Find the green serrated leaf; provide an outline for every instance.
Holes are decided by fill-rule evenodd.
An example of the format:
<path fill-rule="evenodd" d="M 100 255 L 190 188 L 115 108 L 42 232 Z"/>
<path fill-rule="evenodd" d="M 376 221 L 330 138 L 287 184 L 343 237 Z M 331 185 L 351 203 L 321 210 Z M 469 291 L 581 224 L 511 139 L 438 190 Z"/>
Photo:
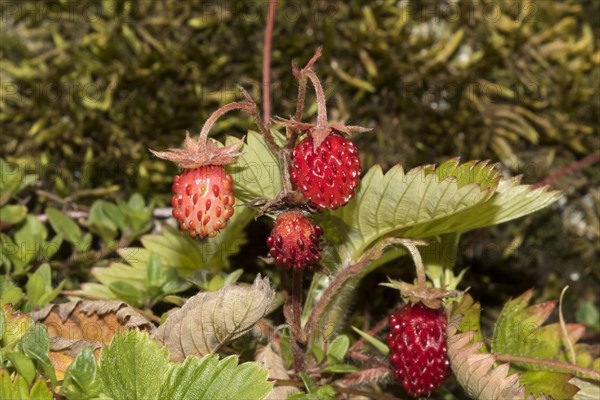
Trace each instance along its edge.
<path fill-rule="evenodd" d="M 75 243 L 75 250 L 80 253 L 88 251 L 91 249 L 91 245 L 93 240 L 93 235 L 88 232 L 84 234 L 79 242 Z"/>
<path fill-rule="evenodd" d="M 116 236 L 118 232 L 118 227 L 110 218 L 105 209 L 106 202 L 102 200 L 96 200 L 91 207 L 88 216 L 88 226 L 91 232 L 99 235 L 106 244 L 110 243 Z"/>
<path fill-rule="evenodd" d="M 39 324 L 34 324 L 29 328 L 21 339 L 20 346 L 21 350 L 26 356 L 35 361 L 37 368 L 44 373 L 44 375 L 52 381 L 53 386 L 56 385 L 56 378 L 54 369 L 48 355 L 50 348 L 50 341 L 47 328 L 45 325 Z"/>
<path fill-rule="evenodd" d="M 55 232 L 61 235 L 69 242 L 75 244 L 81 240 L 82 234 L 80 227 L 70 218 L 60 211 L 49 206 L 46 210 L 46 214 L 48 217 L 49 222 Z"/>
<path fill-rule="evenodd" d="M 40 253 L 44 242 L 47 237 L 47 231 L 44 225 L 40 222 L 32 215 L 27 215 L 25 222 L 15 234 L 14 239 L 15 247 L 14 251 L 9 251 L 8 256 L 17 268 L 22 268 L 37 257 Z"/>
<path fill-rule="evenodd" d="M 311 352 L 315 358 L 316 362 L 319 364 L 323 361 L 325 357 L 325 353 L 323 349 L 320 345 L 316 344 L 313 343 L 310 347 Z"/>
<path fill-rule="evenodd" d="M 324 372 L 335 373 L 350 373 L 358 371 L 358 368 L 352 365 L 346 364 L 336 364 L 332 365 L 329 365 L 323 369 Z"/>
<path fill-rule="evenodd" d="M 42 277 L 39 274 L 35 273 L 29 276 L 26 286 L 26 291 L 28 298 L 29 303 L 33 305 L 39 305 L 39 301 L 44 294 L 46 287 Z"/>
<path fill-rule="evenodd" d="M 31 389 L 29 398 L 32 400 L 53 400 L 53 396 L 51 392 L 47 386 L 45 380 L 38 380 Z"/>
<path fill-rule="evenodd" d="M 409 229 L 403 236 L 408 237 L 421 237 L 438 235 L 449 232 L 457 232 L 462 233 L 479 228 L 503 223 L 535 212 L 548 206 L 558 200 L 563 195 L 556 191 L 549 191 L 545 188 L 533 189 L 529 186 L 519 184 L 519 177 L 500 181 L 493 196 L 487 201 L 481 203 L 474 207 L 443 218 L 434 222 L 429 222 L 415 226 Z"/>
<path fill-rule="evenodd" d="M 63 238 L 61 234 L 56 234 L 53 238 L 46 242 L 42 244 L 42 250 L 41 254 L 43 255 L 45 261 L 46 261 L 52 258 L 60 248 L 62 244 Z"/>
<path fill-rule="evenodd" d="M 85 348 L 79 352 L 74 360 L 66 370 L 62 387 L 62 394 L 70 400 L 76 400 L 96 397 L 99 393 L 99 381 L 97 375 L 97 366 L 95 357 L 93 351 L 89 348 Z"/>
<path fill-rule="evenodd" d="M 309 375 L 304 372 L 299 372 L 299 375 L 305 386 L 308 393 L 316 393 L 318 389 L 318 388 L 316 384 L 309 376 Z"/>
<path fill-rule="evenodd" d="M 16 352 L 10 352 L 5 355 L 8 360 L 12 363 L 14 367 L 17 371 L 26 381 L 28 385 L 31 385 L 36 375 L 36 369 L 34 364 L 32 360 L 23 354 Z"/>
<path fill-rule="evenodd" d="M 49 264 L 44 263 L 37 269 L 35 273 L 31 274 L 26 285 L 27 296 L 30 304 L 41 308 L 48 304 L 51 301 L 59 294 L 64 285 L 64 281 L 60 283 L 56 289 L 52 290 L 51 271 Z"/>
<path fill-rule="evenodd" d="M 280 345 L 282 358 L 284 361 L 285 366 L 289 368 L 292 364 L 293 360 L 293 354 L 291 348 L 291 340 L 289 334 L 286 330 L 283 330 L 281 336 Z"/>
<path fill-rule="evenodd" d="M 226 170 L 233 178 L 233 186 L 236 199 L 242 203 L 258 198 L 273 199 L 281 189 L 282 185 L 278 161 L 267 146 L 262 135 L 249 130 L 245 145 L 241 149 L 242 155 L 237 158 L 235 162 L 226 166 Z M 230 136 L 226 140 L 226 145 L 230 145 L 238 142 L 241 140 Z M 280 138 L 280 135 L 275 136 Z"/>
<path fill-rule="evenodd" d="M 539 398 L 542 394 L 550 395 L 555 399 L 570 399 L 578 392 L 578 388 L 574 385 L 567 382 L 572 378 L 572 375 L 563 373 L 534 371 L 521 372 L 519 382 L 527 387 L 527 393 L 533 394 L 534 398 Z"/>
<path fill-rule="evenodd" d="M 218 399 L 265 399 L 272 389 L 273 385 L 267 381 L 268 372 L 260 367 L 258 363 L 246 363 L 238 365 L 238 360 L 236 356 L 231 356 L 221 360 L 215 355 L 199 358 L 193 356 L 187 357 L 183 363 L 173 365 L 167 374 L 164 382 L 161 387 L 158 398 L 162 400 L 193 399 L 205 400 Z"/>
<path fill-rule="evenodd" d="M 319 399 L 328 400 L 335 400 L 336 398 L 336 394 L 335 390 L 332 386 L 328 385 L 322 385 L 319 389 L 316 394 L 317 394 Z"/>
<path fill-rule="evenodd" d="M 208 291 L 215 291 L 221 289 L 224 285 L 224 279 L 220 275 L 216 275 L 210 280 L 206 289 Z"/>
<path fill-rule="evenodd" d="M 145 296 L 143 292 L 139 290 L 133 285 L 128 282 L 124 281 L 115 281 L 110 284 L 109 288 L 118 298 L 122 299 L 131 305 L 136 306 L 141 306 L 145 300 Z"/>
<path fill-rule="evenodd" d="M 362 337 L 369 343 L 374 346 L 376 350 L 380 352 L 382 355 L 387 356 L 389 353 L 389 349 L 387 345 L 381 341 L 372 336 L 365 332 L 353 326 L 352 325 L 352 329 L 356 332 Z"/>
<path fill-rule="evenodd" d="M 21 400 L 30 400 L 29 392 L 27 383 L 23 377 L 18 374 L 13 381 L 8 373 L 7 369 L 0 369 L 0 399 Z"/>
<path fill-rule="evenodd" d="M 243 231 L 246 226 L 252 219 L 254 212 L 247 208 L 237 209 L 228 223 L 228 227 L 221 232 L 214 238 L 206 241 L 200 242 L 192 238 L 185 232 L 166 226 L 161 234 L 142 236 L 141 241 L 145 248 L 160 255 L 163 266 L 176 269 L 183 276 L 189 275 L 199 269 L 207 269 L 214 272 L 218 272 L 229 267 L 229 258 L 237 253 L 246 241 L 245 233 Z"/>
<path fill-rule="evenodd" d="M 22 205 L 7 205 L 0 207 L 0 219 L 3 223 L 12 225 L 17 224 L 25 218 L 27 214 L 27 207 Z"/>
<path fill-rule="evenodd" d="M 134 193 L 130 198 L 128 202 L 128 206 L 133 209 L 140 210 L 144 209 L 146 206 L 144 199 L 142 195 L 138 193 Z"/>
<path fill-rule="evenodd" d="M 409 228 L 439 220 L 467 209 L 487 200 L 493 194 L 495 186 L 486 180 L 494 167 L 488 167 L 473 175 L 465 173 L 456 164 L 442 164 L 443 170 L 438 173 L 428 166 L 416 168 L 405 172 L 401 166 L 397 165 L 384 174 L 379 166 L 372 167 L 364 176 L 356 192 L 355 198 L 345 206 L 322 216 L 320 220 L 333 219 L 328 223 L 334 226 L 336 231 L 345 233 L 342 241 L 336 245 L 343 264 L 358 260 L 366 249 L 381 237 L 403 231 L 403 237 L 416 237 L 405 233 Z M 325 229 L 326 233 L 332 229 Z"/>
<path fill-rule="evenodd" d="M 238 269 L 226 275 L 224 279 L 224 285 L 233 284 L 237 282 L 238 280 L 242 275 L 244 271 L 243 269 Z"/>
<path fill-rule="evenodd" d="M 349 348 L 350 342 L 348 336 L 344 335 L 339 335 L 330 343 L 327 352 L 328 364 L 334 364 L 342 362 Z"/>
<path fill-rule="evenodd" d="M 168 350 L 160 347 L 158 343 L 150 338 L 147 333 L 134 330 L 129 330 L 115 336 L 109 346 L 103 348 L 101 356 L 98 374 L 100 381 L 100 391 L 105 394 L 115 399 L 126 400 L 148 400 L 157 399 L 161 384 L 168 369 Z"/>
<path fill-rule="evenodd" d="M 600 333 L 600 314 L 597 307 L 593 303 L 588 301 L 583 301 L 578 308 L 575 316 L 577 321 L 586 325 L 591 328 L 596 332 Z"/>
<path fill-rule="evenodd" d="M 0 307 L 6 304 L 11 304 L 16 307 L 21 301 L 23 294 L 22 290 L 16 286 L 4 276 L 0 276 Z"/>
<path fill-rule="evenodd" d="M 105 202 L 103 205 L 103 209 L 105 213 L 116 226 L 123 232 L 127 229 L 128 225 L 128 221 L 125 215 L 119 207 L 113 203 Z"/>
<path fill-rule="evenodd" d="M 157 254 L 151 252 L 150 258 L 148 262 L 146 278 L 146 288 L 151 289 L 160 288 L 164 283 L 160 258 Z"/>

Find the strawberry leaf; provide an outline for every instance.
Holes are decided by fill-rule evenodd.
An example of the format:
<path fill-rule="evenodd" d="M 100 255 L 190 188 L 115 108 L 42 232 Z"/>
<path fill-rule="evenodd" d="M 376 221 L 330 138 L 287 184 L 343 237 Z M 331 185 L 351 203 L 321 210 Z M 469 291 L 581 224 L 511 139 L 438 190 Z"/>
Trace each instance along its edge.
<path fill-rule="evenodd" d="M 252 210 L 245 208 L 238 208 L 230 220 L 229 226 L 218 235 L 210 240 L 200 241 L 193 239 L 186 233 L 165 225 L 161 233 L 145 235 L 140 239 L 144 247 L 132 247 L 119 249 L 117 252 L 124 262 L 113 262 L 108 267 L 100 266 L 92 268 L 92 273 L 100 283 L 83 283 L 81 292 L 105 299 L 117 299 L 127 301 L 137 306 L 141 305 L 145 300 L 146 295 L 150 295 L 147 287 L 149 268 L 153 268 L 152 254 L 158 255 L 160 262 L 160 279 L 165 282 L 162 288 L 163 294 L 169 294 L 178 292 L 187 288 L 186 284 L 170 273 L 174 270 L 179 277 L 187 277 L 197 270 L 219 272 L 230 267 L 229 258 L 238 253 L 242 245 L 246 243 L 244 229 L 251 220 L 254 214 Z M 144 296 L 126 297 L 118 289 L 124 286 L 124 282 Z"/>
<path fill-rule="evenodd" d="M 260 197 L 266 199 L 273 199 L 278 194 L 282 187 L 281 177 L 279 167 L 279 162 L 269 149 L 262 136 L 258 132 L 249 131 L 246 141 L 241 149 L 242 155 L 233 163 L 225 166 L 227 172 L 232 176 L 233 182 L 233 187 L 236 199 L 243 203 Z M 239 142 L 241 140 L 234 137 L 227 137 L 226 141 L 226 145 L 231 145 Z M 273 131 L 276 138 L 280 138 L 280 135 Z"/>
<path fill-rule="evenodd" d="M 168 350 L 160 347 L 158 343 L 150 339 L 149 334 L 134 330 L 129 330 L 115 336 L 110 345 L 102 350 L 99 369 L 100 387 L 101 392 L 115 399 L 129 400 L 156 399 L 163 378 L 168 369 Z"/>
<path fill-rule="evenodd" d="M 345 233 L 340 237 L 328 237 L 336 246 L 341 259 L 346 264 L 357 261 L 368 247 L 384 236 L 400 235 L 406 238 L 430 237 L 447 233 L 460 233 L 481 227 L 501 223 L 534 212 L 556 201 L 560 194 L 556 192 L 547 192 L 545 188 L 533 190 L 528 186 L 519 185 L 519 179 L 501 180 L 497 167 L 487 162 L 471 161 L 460 165 L 457 158 L 446 162 L 437 167 L 424 166 L 405 172 L 401 166 L 397 165 L 384 174 L 379 166 L 372 167 L 364 176 L 357 190 L 355 198 L 347 205 L 322 217 L 325 232 L 336 231 Z"/>
<path fill-rule="evenodd" d="M 37 380 L 30 391 L 28 385 L 23 376 L 17 375 L 12 380 L 6 369 L 0 369 L 0 399 L 23 399 L 50 400 L 54 399 L 44 380 Z"/>
<path fill-rule="evenodd" d="M 345 234 L 337 244 L 337 249 L 344 264 L 357 260 L 369 246 L 383 236 L 400 234 L 408 229 L 458 213 L 488 199 L 493 193 L 499 177 L 498 172 L 494 165 L 480 165 L 474 162 L 466 163 L 468 167 L 458 166 L 458 160 L 452 160 L 438 167 L 439 171 L 430 166 L 419 167 L 406 172 L 399 164 L 384 174 L 379 166 L 372 167 L 362 179 L 354 199 L 344 207 L 331 212 L 328 217 L 330 225 L 334 225 L 336 230 Z M 325 229 L 326 233 L 333 229 Z"/>
<path fill-rule="evenodd" d="M 559 359 L 563 361 L 567 361 L 560 339 L 562 335 L 559 324 L 553 324 L 542 327 L 556 306 L 556 302 L 547 302 L 528 307 L 527 306 L 534 292 L 530 290 L 517 298 L 507 302 L 498 318 L 497 324 L 495 329 L 491 348 L 494 353 L 507 354 L 550 359 Z M 575 324 L 567 324 L 567 331 L 572 342 L 576 342 L 581 336 L 584 330 L 583 325 Z M 545 370 L 544 366 L 532 365 L 528 369 Z"/>
<path fill-rule="evenodd" d="M 275 294 L 270 285 L 268 278 L 261 279 L 259 274 L 252 286 L 226 286 L 216 292 L 201 292 L 189 299 L 182 307 L 171 312 L 165 322 L 157 330 L 154 336 L 156 340 L 165 345 L 170 351 L 171 361 L 182 361 L 189 355 L 197 355 L 202 356 L 215 353 L 227 343 L 245 333 L 270 310 Z"/>
<path fill-rule="evenodd" d="M 191 356 L 186 358 L 182 364 L 173 365 L 166 376 L 165 381 L 162 385 L 158 399 L 173 400 L 196 399 L 200 400 L 221 399 L 264 399 L 271 392 L 273 384 L 267 381 L 268 372 L 260 367 L 259 363 L 251 362 L 239 364 L 236 356 L 232 356 L 219 360 L 217 355 L 209 355 L 201 359 Z"/>
<path fill-rule="evenodd" d="M 572 380 L 574 371 L 568 368 L 569 356 L 563 345 L 562 333 L 559 324 L 543 325 L 557 304 L 549 302 L 528 306 L 534 292 L 530 290 L 517 298 L 507 302 L 499 316 L 494 331 L 490 353 L 483 344 L 479 326 L 479 306 L 466 294 L 460 303 L 453 304 L 450 314 L 451 319 L 448 328 L 448 353 L 452 368 L 459 382 L 471 397 L 500 398 L 484 391 L 503 381 L 508 391 L 502 396 L 510 395 L 559 398 L 572 398 L 580 389 L 574 383 L 582 380 Z M 577 364 L 582 367 L 592 368 L 592 361 L 586 346 L 576 345 Z M 578 324 L 567 324 L 566 329 L 570 342 L 575 343 L 583 334 L 583 327 Z M 521 358 L 519 362 L 513 361 L 503 364 L 497 364 L 496 359 L 510 359 L 511 356 Z M 563 361 L 563 365 L 551 365 L 543 360 Z"/>

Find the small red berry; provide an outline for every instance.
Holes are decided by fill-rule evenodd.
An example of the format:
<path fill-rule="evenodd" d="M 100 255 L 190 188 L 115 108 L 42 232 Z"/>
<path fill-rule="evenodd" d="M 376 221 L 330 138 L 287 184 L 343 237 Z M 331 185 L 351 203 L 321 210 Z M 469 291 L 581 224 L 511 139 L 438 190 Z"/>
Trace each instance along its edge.
<path fill-rule="evenodd" d="M 232 177 L 225 172 L 221 165 L 207 165 L 201 167 L 186 169 L 179 175 L 174 177 L 172 203 L 173 209 L 172 214 L 180 223 L 181 229 L 186 231 L 193 237 L 203 238 L 216 236 L 217 232 L 226 227 L 228 219 L 233 215 L 234 211 L 233 207 L 235 200 L 232 188 Z"/>
<path fill-rule="evenodd" d="M 292 164 L 290 168 L 290 176 L 291 180 L 310 202 L 320 209 L 335 209 L 348 203 L 354 195 L 354 190 L 358 184 L 361 168 L 357 149 L 352 142 L 336 133 L 330 133 L 315 151 L 313 139 L 310 135 L 297 144 L 292 153 Z"/>
<path fill-rule="evenodd" d="M 416 397 L 428 395 L 443 384 L 443 382 L 450 372 L 449 361 L 447 355 L 446 333 L 447 319 L 445 312 L 441 309 L 433 310 L 420 302 L 415 304 L 409 303 L 401 308 L 389 317 L 390 331 L 387 337 L 390 354 L 389 360 L 396 380 L 403 386 L 409 395 Z"/>
<path fill-rule="evenodd" d="M 321 227 L 312 223 L 302 212 L 296 211 L 291 211 L 280 214 L 276 220 L 273 230 L 267 240 L 267 244 L 270 250 L 270 255 L 280 264 L 284 264 L 293 269 L 305 269 L 321 259 L 319 240 L 323 232 Z"/>

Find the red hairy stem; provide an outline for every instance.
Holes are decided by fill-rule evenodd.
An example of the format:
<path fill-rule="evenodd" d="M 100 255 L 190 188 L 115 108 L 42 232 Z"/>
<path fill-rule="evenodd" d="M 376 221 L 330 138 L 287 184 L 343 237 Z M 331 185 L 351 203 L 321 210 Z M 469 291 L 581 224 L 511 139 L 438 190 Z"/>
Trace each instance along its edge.
<path fill-rule="evenodd" d="M 316 324 L 322 316 L 333 297 L 346 282 L 351 278 L 359 274 L 372 260 L 366 259 L 355 264 L 343 269 L 336 275 L 315 306 L 309 318 L 305 327 L 305 334 L 307 338 L 309 338 Z"/>
<path fill-rule="evenodd" d="M 323 89 L 319 79 L 313 70 L 309 70 L 304 73 L 311 81 L 315 90 L 316 98 L 318 110 L 316 129 L 323 130 L 327 128 L 327 120 L 326 101 Z"/>
<path fill-rule="evenodd" d="M 263 119 L 267 129 L 270 125 L 271 115 L 270 92 L 270 80 L 271 58 L 272 39 L 276 5 L 277 4 L 276 0 L 270 0 L 269 5 L 269 9 L 265 31 L 265 41 L 263 51 L 263 64 L 262 73 L 263 77 L 262 82 L 263 106 Z"/>
<path fill-rule="evenodd" d="M 533 189 L 545 186 L 558 179 L 565 175 L 569 174 L 573 172 L 584 168 L 595 163 L 600 161 L 600 153 L 595 153 L 589 155 L 582 159 L 576 162 L 571 164 L 564 168 L 552 174 L 545 178 L 541 181 L 532 185 Z"/>
<path fill-rule="evenodd" d="M 364 370 L 355 372 L 345 376 L 345 377 L 334 382 L 336 386 L 345 387 L 349 387 L 362 384 L 375 382 L 383 379 L 387 377 L 390 373 L 390 369 L 386 366 L 387 367 L 381 367 Z"/>
<path fill-rule="evenodd" d="M 349 357 L 366 362 L 367 362 L 378 367 L 389 368 L 389 366 L 385 363 L 378 360 L 368 355 L 358 351 L 354 350 L 349 350 L 347 354 L 348 354 Z"/>
<path fill-rule="evenodd" d="M 367 332 L 368 335 L 373 336 L 383 329 L 388 325 L 388 317 L 386 316 Z M 350 348 L 349 351 L 352 352 L 352 351 L 356 351 L 364 344 L 366 340 L 365 338 L 361 336 Z"/>
<path fill-rule="evenodd" d="M 529 357 L 518 356 L 507 354 L 493 354 L 497 361 L 527 363 L 532 364 L 548 366 L 567 370 L 573 372 L 578 372 L 593 377 L 594 380 L 600 381 L 600 372 L 573 364 L 561 361 Z"/>
<path fill-rule="evenodd" d="M 200 151 L 205 154 L 207 150 L 206 146 L 208 138 L 208 134 L 210 130 L 216 121 L 223 115 L 231 111 L 236 110 L 242 110 L 250 114 L 254 115 L 256 111 L 256 107 L 253 103 L 246 101 L 242 102 L 234 102 L 226 105 L 220 108 L 214 112 L 206 121 L 199 135 L 198 142 L 200 146 Z"/>
<path fill-rule="evenodd" d="M 335 295 L 348 280 L 362 272 L 370 263 L 382 256 L 384 249 L 399 242 L 397 238 L 388 238 L 381 241 L 380 243 L 368 250 L 366 254 L 356 263 L 342 269 L 332 280 L 330 284 L 325 290 L 312 311 L 306 324 L 304 330 L 306 338 L 309 338 L 317 323 L 320 319 Z"/>
<path fill-rule="evenodd" d="M 299 82 L 298 97 L 296 107 L 296 111 L 294 116 L 294 120 L 300 122 L 302 118 L 305 102 L 307 78 L 306 72 L 310 70 L 318 59 L 322 54 L 322 49 L 320 46 L 313 56 L 302 70 L 294 65 L 292 67 L 292 72 Z M 295 128 L 287 128 L 287 136 L 286 149 L 291 151 L 295 144 L 299 131 Z"/>

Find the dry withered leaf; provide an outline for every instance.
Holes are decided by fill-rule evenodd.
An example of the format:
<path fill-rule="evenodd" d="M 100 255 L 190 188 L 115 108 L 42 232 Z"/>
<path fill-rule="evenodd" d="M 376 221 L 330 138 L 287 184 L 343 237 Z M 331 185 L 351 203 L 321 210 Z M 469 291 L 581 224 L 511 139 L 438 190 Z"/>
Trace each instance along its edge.
<path fill-rule="evenodd" d="M 86 347 L 89 347 L 93 350 L 96 360 L 99 361 L 101 349 L 101 344 L 97 343 L 91 343 L 83 339 L 77 340 L 69 340 L 59 336 L 50 337 L 50 347 L 49 358 L 56 372 L 57 379 L 63 380 L 67 369 L 81 350 Z"/>
<path fill-rule="evenodd" d="M 255 354 L 255 360 L 261 364 L 269 371 L 269 378 L 271 379 L 290 380 L 291 379 L 286 369 L 282 358 L 279 353 L 272 348 L 275 344 L 267 344 L 269 345 L 257 347 Z M 289 386 L 275 386 L 267 398 L 267 400 L 286 399 L 292 395 L 299 393 L 299 389 Z"/>
<path fill-rule="evenodd" d="M 481 342 L 470 343 L 475 333 L 471 331 L 458 333 L 459 320 L 463 316 L 459 315 L 453 318 L 448 325 L 447 331 L 448 355 L 453 372 L 461 386 L 465 389 L 470 398 L 493 399 L 524 399 L 525 386 L 519 386 L 519 374 L 507 375 L 509 371 L 509 365 L 504 363 L 494 368 L 495 358 L 492 354 L 477 352 L 482 345 Z"/>
<path fill-rule="evenodd" d="M 30 314 L 32 319 L 47 326 L 50 339 L 50 350 L 49 357 L 56 371 L 57 379 L 62 379 L 67 368 L 83 347 L 91 347 L 98 359 L 101 345 L 110 343 L 114 335 L 128 329 L 140 329 L 152 333 L 155 329 L 153 325 L 124 302 L 114 301 L 87 301 L 83 300 L 60 304 L 51 304 L 41 310 Z"/>
<path fill-rule="evenodd" d="M 262 278 L 258 275 L 252 286 L 246 286 L 228 285 L 217 291 L 199 293 L 188 300 L 182 307 L 171 312 L 163 325 L 157 329 L 154 338 L 170 350 L 171 361 L 178 362 L 183 361 L 187 355 L 203 356 L 217 351 L 228 342 L 242 335 L 254 326 L 270 309 L 275 295 L 268 278 Z"/>

